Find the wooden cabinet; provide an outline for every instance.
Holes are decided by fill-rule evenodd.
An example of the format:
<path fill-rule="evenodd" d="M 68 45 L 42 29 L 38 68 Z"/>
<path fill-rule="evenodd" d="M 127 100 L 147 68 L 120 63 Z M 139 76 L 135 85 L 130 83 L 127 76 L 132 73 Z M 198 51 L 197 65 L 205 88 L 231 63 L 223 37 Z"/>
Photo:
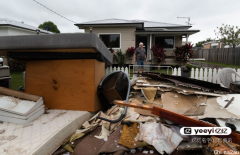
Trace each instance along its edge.
<path fill-rule="evenodd" d="M 26 61 L 25 91 L 39 96 L 43 96 L 47 108 L 53 109 L 76 110 L 89 111 L 93 112 L 101 109 L 101 105 L 97 95 L 97 88 L 100 82 L 105 75 L 105 65 L 104 63 L 94 59 L 76 59 L 72 60 L 42 60 Z"/>

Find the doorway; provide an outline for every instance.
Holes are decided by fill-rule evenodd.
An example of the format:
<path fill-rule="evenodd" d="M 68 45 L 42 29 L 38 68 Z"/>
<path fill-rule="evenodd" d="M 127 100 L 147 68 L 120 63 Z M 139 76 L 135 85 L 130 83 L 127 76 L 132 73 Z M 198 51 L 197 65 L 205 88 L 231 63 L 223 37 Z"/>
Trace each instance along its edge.
<path fill-rule="evenodd" d="M 142 36 L 136 35 L 136 48 L 139 47 L 139 43 L 141 42 L 145 45 L 143 45 L 145 49 L 147 57 L 148 55 L 148 36 Z"/>

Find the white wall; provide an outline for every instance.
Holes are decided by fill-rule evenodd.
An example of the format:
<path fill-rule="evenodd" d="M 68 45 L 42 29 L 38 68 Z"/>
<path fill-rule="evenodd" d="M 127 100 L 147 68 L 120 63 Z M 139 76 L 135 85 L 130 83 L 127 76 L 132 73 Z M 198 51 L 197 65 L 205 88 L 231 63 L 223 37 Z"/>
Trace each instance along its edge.
<path fill-rule="evenodd" d="M 8 34 L 8 28 L 6 27 L 0 27 L 0 36 L 7 36 Z"/>
<path fill-rule="evenodd" d="M 15 35 L 33 35 L 37 33 L 34 31 L 32 31 L 24 29 L 12 27 L 0 27 L 0 36 L 4 36 Z M 45 33 L 41 33 L 39 34 L 43 34 Z"/>

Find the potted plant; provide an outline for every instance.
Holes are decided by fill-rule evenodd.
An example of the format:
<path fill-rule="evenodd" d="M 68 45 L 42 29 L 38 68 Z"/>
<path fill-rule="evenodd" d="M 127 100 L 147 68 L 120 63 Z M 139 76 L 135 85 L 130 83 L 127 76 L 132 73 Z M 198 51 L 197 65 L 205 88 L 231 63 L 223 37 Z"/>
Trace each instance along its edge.
<path fill-rule="evenodd" d="M 167 57 L 165 53 L 167 51 L 163 49 L 164 48 L 159 46 L 161 45 L 157 44 L 155 45 L 153 45 L 151 49 L 151 50 L 153 54 L 153 57 L 155 58 L 153 58 L 155 62 L 162 63 L 160 62 L 165 62 L 166 57 Z"/>

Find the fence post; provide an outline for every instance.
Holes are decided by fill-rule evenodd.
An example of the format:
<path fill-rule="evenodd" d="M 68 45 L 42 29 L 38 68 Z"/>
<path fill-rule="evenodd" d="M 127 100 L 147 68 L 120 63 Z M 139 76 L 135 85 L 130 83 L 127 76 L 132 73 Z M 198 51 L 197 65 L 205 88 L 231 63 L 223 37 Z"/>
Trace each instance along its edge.
<path fill-rule="evenodd" d="M 124 72 L 124 67 L 121 67 L 121 71 Z"/>
<path fill-rule="evenodd" d="M 203 80 L 203 70 L 204 69 L 200 68 L 200 73 L 199 80 Z"/>
<path fill-rule="evenodd" d="M 125 73 L 129 76 L 128 70 L 127 66 L 125 69 Z"/>
<path fill-rule="evenodd" d="M 116 71 L 116 67 L 114 67 L 114 73 Z"/>
<path fill-rule="evenodd" d="M 216 83 L 217 81 L 217 69 L 215 67 L 213 70 L 213 81 L 211 82 Z"/>
<path fill-rule="evenodd" d="M 194 78 L 194 68 L 192 68 L 191 71 L 191 78 Z"/>
<path fill-rule="evenodd" d="M 207 81 L 207 68 L 205 68 L 204 71 L 204 81 Z"/>
<path fill-rule="evenodd" d="M 215 76 L 218 77 L 218 74 L 221 70 L 221 68 L 219 68 L 218 71 L 217 76 Z M 219 83 L 218 78 L 217 79 L 217 82 L 219 85 L 220 81 Z"/>
<path fill-rule="evenodd" d="M 121 70 L 119 66 L 117 69 L 117 71 L 120 71 Z"/>
<path fill-rule="evenodd" d="M 208 77 L 208 82 L 212 82 L 212 69 L 210 67 Z"/>
<path fill-rule="evenodd" d="M 105 75 L 108 75 L 109 74 L 108 70 L 108 66 L 105 70 Z"/>
<path fill-rule="evenodd" d="M 181 76 L 181 68 L 179 66 L 178 71 L 178 76 Z"/>
<path fill-rule="evenodd" d="M 199 71 L 198 70 L 200 69 L 196 68 L 195 73 L 195 79 L 196 79 L 200 78 L 198 77 L 198 73 Z"/>
<path fill-rule="evenodd" d="M 177 75 L 177 71 L 176 66 L 173 70 L 173 74 L 171 75 Z"/>
<path fill-rule="evenodd" d="M 112 73 L 112 66 L 110 66 L 110 73 Z"/>

